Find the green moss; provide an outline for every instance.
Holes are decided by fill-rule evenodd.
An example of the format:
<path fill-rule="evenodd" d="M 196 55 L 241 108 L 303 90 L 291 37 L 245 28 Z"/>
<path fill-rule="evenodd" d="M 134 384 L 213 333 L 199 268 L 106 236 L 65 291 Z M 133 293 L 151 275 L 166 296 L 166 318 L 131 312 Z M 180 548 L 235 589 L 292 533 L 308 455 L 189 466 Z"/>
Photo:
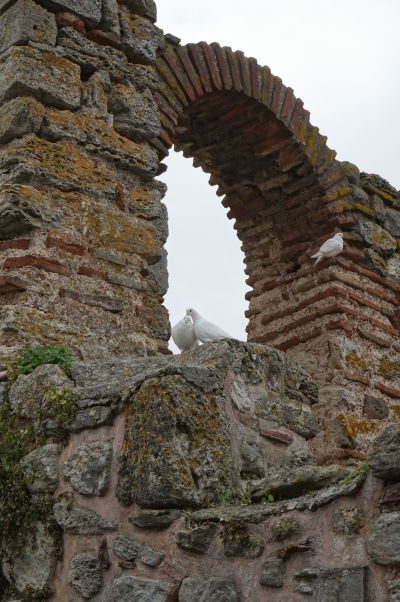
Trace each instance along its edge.
<path fill-rule="evenodd" d="M 367 462 L 364 462 L 359 466 L 352 471 L 344 478 L 339 481 L 339 485 L 345 485 L 349 483 L 353 480 L 358 476 L 365 473 L 369 471 L 369 466 Z"/>
<path fill-rule="evenodd" d="M 46 364 L 58 364 L 68 377 L 70 375 L 72 362 L 72 355 L 63 347 L 44 347 L 36 346 L 30 349 L 20 350 L 7 368 L 8 385 L 9 389 L 13 383 L 22 374 L 26 375 L 32 373 L 38 366 Z"/>

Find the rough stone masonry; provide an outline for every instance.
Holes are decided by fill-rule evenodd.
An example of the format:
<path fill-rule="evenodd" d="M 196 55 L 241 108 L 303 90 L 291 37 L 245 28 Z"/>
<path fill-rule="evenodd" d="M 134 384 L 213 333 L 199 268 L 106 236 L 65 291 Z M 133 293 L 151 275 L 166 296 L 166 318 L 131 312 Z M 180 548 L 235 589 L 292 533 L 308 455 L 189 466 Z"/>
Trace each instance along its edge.
<path fill-rule="evenodd" d="M 0 405 L 24 424 L 41 422 L 41 442 L 20 461 L 33 506 L 41 508 L 40 520 L 33 521 L 33 538 L 13 554 L 3 550 L 0 590 L 3 600 L 122 601 L 135 599 L 155 602 L 289 601 L 394 602 L 400 600 L 399 566 L 400 518 L 399 459 L 400 373 L 399 316 L 400 268 L 400 193 L 379 176 L 359 172 L 355 165 L 338 162 L 292 89 L 254 60 L 215 43 L 181 44 L 157 27 L 154 0 L 0 0 L 0 372 L 19 349 L 36 345 L 64 345 L 76 358 L 70 378 L 56 366 L 44 365 L 0 390 Z M 164 185 L 156 179 L 172 144 L 211 175 L 243 246 L 250 293 L 248 344 L 233 342 L 205 346 L 188 355 L 168 357 L 169 322 L 163 299 L 168 287 L 165 243 L 168 233 Z M 335 230 L 344 231 L 344 253 L 314 268 L 310 255 Z M 68 407 L 68 420 L 62 427 L 52 412 L 51 399 Z M 10 532 L 19 528 L 10 515 Z"/>

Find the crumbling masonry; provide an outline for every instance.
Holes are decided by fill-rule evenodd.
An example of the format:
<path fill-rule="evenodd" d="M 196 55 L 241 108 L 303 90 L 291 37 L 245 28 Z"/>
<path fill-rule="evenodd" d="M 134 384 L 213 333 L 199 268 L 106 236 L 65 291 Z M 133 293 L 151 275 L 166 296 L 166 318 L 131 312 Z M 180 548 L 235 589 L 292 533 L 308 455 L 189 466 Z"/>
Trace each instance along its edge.
<path fill-rule="evenodd" d="M 55 366 L 43 366 L 0 391 L 0 402 L 22 420 L 35 421 L 51 395 L 66 395 L 75 408 L 63 430 L 50 416 L 44 427 L 45 440 L 24 458 L 32 499 L 51 500 L 48 520 L 37 521 L 33 543 L 3 557 L 3 599 L 116 602 L 135 600 L 158 602 L 298 602 L 305 600 L 352 602 L 399 602 L 400 588 L 395 569 L 400 566 L 400 346 L 399 331 L 400 265 L 400 193 L 386 181 L 337 160 L 292 89 L 254 59 L 214 43 L 181 44 L 157 27 L 154 0 L 0 0 L 0 371 L 5 369 L 18 349 L 39 345 L 65 346 L 75 358 L 70 376 Z M 165 243 L 168 233 L 164 185 L 155 178 L 166 168 L 162 162 L 173 145 L 209 174 L 242 242 L 249 285 L 248 343 L 229 342 L 207 345 L 185 356 L 168 356 L 169 320 L 163 301 L 168 285 Z M 338 230 L 344 232 L 344 253 L 315 267 L 311 256 L 321 242 Z"/>

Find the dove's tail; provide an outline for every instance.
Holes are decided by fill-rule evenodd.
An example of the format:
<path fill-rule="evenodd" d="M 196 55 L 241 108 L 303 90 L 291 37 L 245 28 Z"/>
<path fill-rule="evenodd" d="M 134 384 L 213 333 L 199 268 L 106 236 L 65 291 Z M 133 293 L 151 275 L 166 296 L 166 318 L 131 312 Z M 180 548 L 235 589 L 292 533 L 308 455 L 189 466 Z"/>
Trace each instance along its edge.
<path fill-rule="evenodd" d="M 318 251 L 317 253 L 311 256 L 311 258 L 316 258 L 315 266 L 323 259 L 323 255 L 321 255 Z"/>

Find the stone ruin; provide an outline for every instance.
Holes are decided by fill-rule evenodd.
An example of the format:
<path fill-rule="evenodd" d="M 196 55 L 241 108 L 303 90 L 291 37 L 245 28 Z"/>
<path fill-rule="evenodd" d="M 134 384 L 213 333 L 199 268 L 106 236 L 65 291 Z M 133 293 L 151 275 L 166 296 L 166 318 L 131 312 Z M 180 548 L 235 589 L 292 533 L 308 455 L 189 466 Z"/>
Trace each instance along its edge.
<path fill-rule="evenodd" d="M 399 326 L 400 272 L 400 193 L 378 175 L 362 173 L 352 163 L 338 162 L 292 89 L 254 59 L 212 42 L 183 45 L 157 27 L 154 0 L 0 0 L 0 371 L 6 370 L 19 348 L 64 346 L 74 358 L 68 375 L 56 364 L 45 364 L 0 386 L 1 415 L 24 437 L 33 423 L 37 443 L 11 469 L 25 477 L 20 490 L 0 488 L 1 554 L 0 598 L 4 601 L 183 602 L 400 602 L 400 355 Z M 162 162 L 173 145 L 209 174 L 242 242 L 249 285 L 248 343 L 229 340 L 203 346 L 179 357 L 168 354 L 170 327 L 163 301 L 168 285 L 165 243 L 168 232 L 164 184 L 156 179 L 166 168 Z M 318 245 L 338 230 L 344 232 L 344 253 L 315 267 L 311 258 Z M 0 426 L 0 455 L 17 442 Z"/>

